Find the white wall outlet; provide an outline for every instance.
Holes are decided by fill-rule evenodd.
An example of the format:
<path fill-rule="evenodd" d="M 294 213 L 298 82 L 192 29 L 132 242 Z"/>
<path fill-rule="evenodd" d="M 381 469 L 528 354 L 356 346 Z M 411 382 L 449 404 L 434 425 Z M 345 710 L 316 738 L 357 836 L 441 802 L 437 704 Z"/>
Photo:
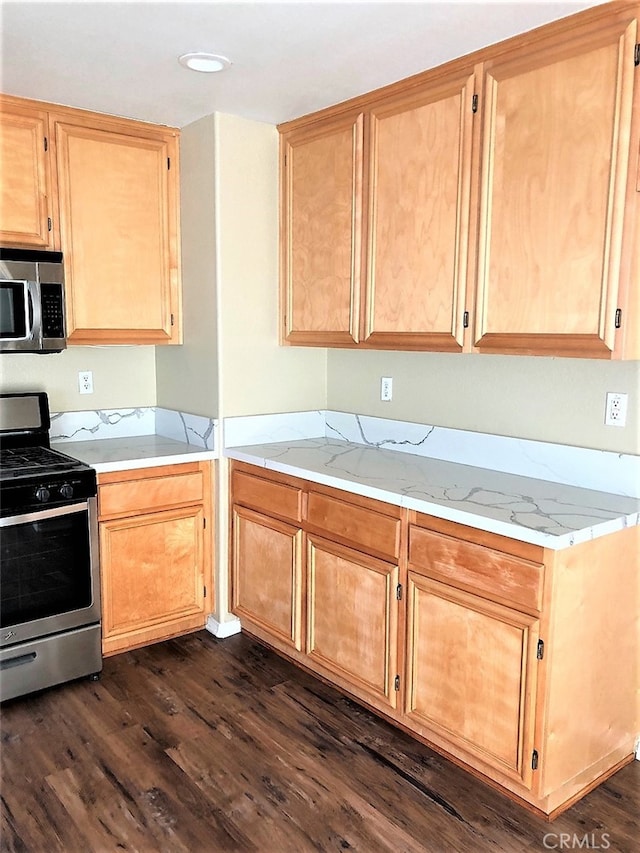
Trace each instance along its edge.
<path fill-rule="evenodd" d="M 92 394 L 94 390 L 93 385 L 93 376 L 92 371 L 80 371 L 78 374 L 78 385 L 80 394 Z"/>
<path fill-rule="evenodd" d="M 628 400 L 628 394 L 622 393 L 608 392 L 606 396 L 605 425 L 613 426 L 624 427 L 626 423 Z"/>
<path fill-rule="evenodd" d="M 380 393 L 380 397 L 381 401 L 388 402 L 392 400 L 393 388 L 393 379 L 389 377 L 382 377 L 381 380 Z"/>

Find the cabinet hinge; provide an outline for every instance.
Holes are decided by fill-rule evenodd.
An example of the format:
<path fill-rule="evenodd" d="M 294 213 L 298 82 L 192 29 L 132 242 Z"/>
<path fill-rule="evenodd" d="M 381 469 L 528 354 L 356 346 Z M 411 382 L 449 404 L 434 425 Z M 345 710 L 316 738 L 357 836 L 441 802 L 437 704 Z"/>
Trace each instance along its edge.
<path fill-rule="evenodd" d="M 48 217 L 48 231 L 51 231 L 52 229 L 52 221 L 50 217 Z"/>
<path fill-rule="evenodd" d="M 640 43 L 639 43 L 635 45 L 634 54 L 634 65 L 639 67 L 640 63 Z"/>
<path fill-rule="evenodd" d="M 464 311 L 463 316 L 463 328 L 468 328 L 469 326 L 469 313 L 468 311 Z"/>
<path fill-rule="evenodd" d="M 402 585 L 398 582 L 396 589 L 396 599 L 399 601 L 403 600 L 402 599 Z"/>
<path fill-rule="evenodd" d="M 478 109 L 478 105 L 479 99 L 477 94 L 474 94 L 472 98 L 472 111 L 473 113 L 477 113 Z"/>
<path fill-rule="evenodd" d="M 168 157 L 167 160 L 167 169 L 170 170 L 171 166 L 170 157 Z"/>
<path fill-rule="evenodd" d="M 47 152 L 48 150 L 48 142 L 47 137 L 44 137 L 44 151 Z"/>
<path fill-rule="evenodd" d="M 544 641 L 541 639 L 539 639 L 537 645 L 537 652 L 536 656 L 538 660 L 542 660 L 544 655 Z"/>
<path fill-rule="evenodd" d="M 394 681 L 394 690 L 399 692 L 400 688 L 400 676 L 396 674 Z"/>
<path fill-rule="evenodd" d="M 617 329 L 621 328 L 622 312 L 620 308 L 617 308 L 615 314 L 615 319 L 614 324 L 616 329 Z"/>
<path fill-rule="evenodd" d="M 538 751 L 534 749 L 532 753 L 532 757 L 531 766 L 533 770 L 537 770 L 539 761 Z"/>

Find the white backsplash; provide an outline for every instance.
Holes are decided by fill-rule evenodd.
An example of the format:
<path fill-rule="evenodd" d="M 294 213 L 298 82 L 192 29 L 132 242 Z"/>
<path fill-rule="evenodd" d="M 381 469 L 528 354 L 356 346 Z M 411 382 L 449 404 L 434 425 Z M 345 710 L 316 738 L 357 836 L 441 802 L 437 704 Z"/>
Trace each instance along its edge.
<path fill-rule="evenodd" d="M 52 442 L 73 442 L 102 439 L 121 438 L 149 435 L 157 435 L 178 440 L 203 449 L 214 450 L 217 424 L 214 419 L 156 407 L 99 410 L 76 412 L 58 412 L 51 415 L 50 438 Z"/>
<path fill-rule="evenodd" d="M 225 447 L 231 447 L 325 437 L 452 462 L 568 485 L 640 498 L 640 457 L 611 452 L 494 435 L 434 426 L 331 411 L 312 412 L 232 418 L 224 420 Z"/>

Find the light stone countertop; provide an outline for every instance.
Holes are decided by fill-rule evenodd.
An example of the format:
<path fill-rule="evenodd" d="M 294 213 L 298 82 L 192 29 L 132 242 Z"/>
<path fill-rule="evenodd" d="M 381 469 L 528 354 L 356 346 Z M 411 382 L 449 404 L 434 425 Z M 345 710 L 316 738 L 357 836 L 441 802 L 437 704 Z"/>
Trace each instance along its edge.
<path fill-rule="evenodd" d="M 211 460 L 217 458 L 217 452 L 158 435 L 143 435 L 130 437 L 99 439 L 75 442 L 52 442 L 52 448 L 92 466 L 98 473 L 145 468 L 195 461 Z"/>
<path fill-rule="evenodd" d="M 328 438 L 307 439 L 228 448 L 224 452 L 227 457 L 293 476 L 404 507 L 494 533 L 557 550 L 593 539 L 640 523 L 640 500 L 624 496 L 415 455 Z"/>

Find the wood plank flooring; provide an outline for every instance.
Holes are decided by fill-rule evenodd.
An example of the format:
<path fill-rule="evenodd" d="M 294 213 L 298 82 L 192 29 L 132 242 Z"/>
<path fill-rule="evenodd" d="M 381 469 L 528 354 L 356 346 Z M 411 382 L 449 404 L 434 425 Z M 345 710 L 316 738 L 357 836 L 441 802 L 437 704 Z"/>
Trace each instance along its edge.
<path fill-rule="evenodd" d="M 303 853 L 321 851 L 463 853 L 595 849 L 634 853 L 640 850 L 640 761 L 630 764 L 551 824 L 533 815 L 243 634 L 219 641 L 205 631 L 106 659 L 100 682 L 81 681 L 4 704 L 1 715 L 2 816 L 0 850 L 28 853 L 81 853 L 115 851 Z"/>

